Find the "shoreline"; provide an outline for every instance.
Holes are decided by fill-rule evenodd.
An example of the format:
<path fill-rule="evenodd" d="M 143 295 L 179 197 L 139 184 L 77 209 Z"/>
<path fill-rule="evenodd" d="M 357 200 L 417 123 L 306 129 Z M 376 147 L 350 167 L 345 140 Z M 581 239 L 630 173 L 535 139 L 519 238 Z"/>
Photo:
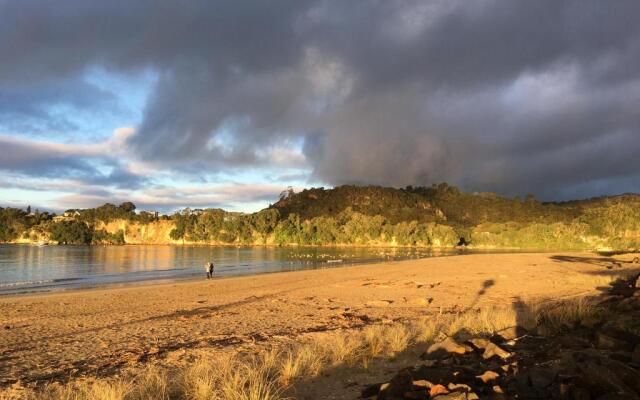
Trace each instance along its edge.
<path fill-rule="evenodd" d="M 163 283 L 198 281 L 201 277 L 201 273 L 194 270 L 193 273 L 173 276 L 145 277 L 132 278 L 128 280 L 95 282 L 80 282 L 87 278 L 81 277 L 58 278 L 49 280 L 42 280 L 26 282 L 11 282 L 0 288 L 0 298 L 15 296 L 42 295 L 49 293 L 68 292 L 114 288 L 121 287 L 144 286 Z M 278 271 L 240 272 L 222 275 L 219 271 L 213 279 L 226 279 L 234 277 L 253 276 L 258 276 L 267 274 L 331 268 L 343 268 L 351 266 L 364 265 L 439 257 L 499 254 L 532 254 L 549 253 L 545 250 L 493 249 L 453 248 L 440 248 L 432 251 L 435 255 L 413 257 L 409 255 L 405 256 L 399 256 L 394 259 L 376 257 L 369 259 L 345 259 L 338 262 L 327 260 L 318 261 L 317 265 L 285 271 Z M 26 287 L 14 290 L 8 289 L 21 285 L 30 284 L 44 284 L 44 286 L 34 287 Z M 65 281 L 81 281 L 76 284 L 60 285 L 54 283 Z M 135 272 L 116 274 L 105 274 L 109 277 L 118 275 L 124 278 Z M 60 245 L 72 247 L 94 247 L 98 245 Z M 384 250 L 389 248 L 379 247 L 360 247 L 364 249 L 375 249 Z M 172 245 L 135 245 L 120 245 L 121 246 L 174 246 Z M 424 250 L 423 248 L 402 248 L 402 250 L 413 249 L 417 251 Z M 565 253 L 579 252 L 571 250 L 556 250 Z M 169 271 L 173 269 L 160 269 L 152 271 L 158 272 Z M 253 248 L 257 246 L 234 246 L 232 247 Z M 105 276 L 93 276 L 99 280 Z M 228 247 L 226 246 L 207 246 L 211 247 Z M 29 244 L 17 244 L 21 245 L 32 246 Z M 186 272 L 190 270 L 179 269 Z M 200 248 L 204 246 L 192 246 Z M 329 246 L 322 246 L 329 249 Z M 331 248 L 341 248 L 335 246 Z"/>
<path fill-rule="evenodd" d="M 374 249 L 408 249 L 442 251 L 458 250 L 483 251 L 508 251 L 528 253 L 545 252 L 604 252 L 620 254 L 633 253 L 640 252 L 640 249 L 631 248 L 627 249 L 616 249 L 607 247 L 595 248 L 586 247 L 582 248 L 526 247 L 486 246 L 476 246 L 472 245 L 460 246 L 432 246 L 410 245 L 386 244 L 299 244 L 294 243 L 279 245 L 281 244 L 261 244 L 257 243 L 247 244 L 213 243 L 201 243 L 197 242 L 179 243 L 134 243 L 112 244 L 105 243 L 95 244 L 61 244 L 55 243 L 40 245 L 36 242 L 29 242 L 15 241 L 13 242 L 0 242 L 0 245 L 18 245 L 42 247 L 56 247 L 60 246 L 65 247 L 112 247 L 145 246 L 190 247 L 212 247 L 235 248 L 281 248 L 285 249 L 290 248 L 351 248 Z"/>

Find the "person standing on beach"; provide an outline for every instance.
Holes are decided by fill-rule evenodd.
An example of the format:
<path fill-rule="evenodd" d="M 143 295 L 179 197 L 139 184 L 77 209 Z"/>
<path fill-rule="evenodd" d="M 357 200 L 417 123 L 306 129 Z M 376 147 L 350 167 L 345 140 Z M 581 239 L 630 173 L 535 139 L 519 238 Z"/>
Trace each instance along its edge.
<path fill-rule="evenodd" d="M 212 262 L 209 262 L 205 263 L 205 270 L 207 274 L 207 279 L 211 279 L 213 276 L 214 269 L 214 265 Z"/>

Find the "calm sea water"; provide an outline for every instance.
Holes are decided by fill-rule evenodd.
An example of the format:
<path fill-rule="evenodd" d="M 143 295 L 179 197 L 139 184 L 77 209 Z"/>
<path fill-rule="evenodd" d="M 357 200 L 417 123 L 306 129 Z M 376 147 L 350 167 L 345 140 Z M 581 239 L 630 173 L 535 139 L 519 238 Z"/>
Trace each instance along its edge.
<path fill-rule="evenodd" d="M 21 245 L 0 245 L 0 295 L 98 286 L 154 280 L 177 280 L 205 276 L 203 264 L 212 260 L 216 266 L 215 275 L 219 277 L 305 269 L 324 268 L 386 260 L 395 260 L 457 254 L 459 251 L 431 251 L 423 249 L 338 248 L 229 247 L 150 246 L 45 246 Z"/>

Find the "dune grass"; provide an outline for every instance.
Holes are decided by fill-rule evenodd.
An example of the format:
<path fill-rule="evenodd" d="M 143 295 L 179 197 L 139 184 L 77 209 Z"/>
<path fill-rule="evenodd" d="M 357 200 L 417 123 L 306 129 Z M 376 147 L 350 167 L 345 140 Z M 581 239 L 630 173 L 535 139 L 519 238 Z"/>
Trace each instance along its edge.
<path fill-rule="evenodd" d="M 272 349 L 253 356 L 238 356 L 217 358 L 203 358 L 177 371 L 169 371 L 151 366 L 134 376 L 108 379 L 84 379 L 72 381 L 63 385 L 53 384 L 35 391 L 25 391 L 17 393 L 0 392 L 0 400 L 15 398 L 31 400 L 183 400 L 270 400 L 283 399 L 283 392 L 296 381 L 314 378 L 329 368 L 340 366 L 366 369 L 374 360 L 391 359 L 410 348 L 420 349 L 424 345 L 448 336 L 487 336 L 506 328 L 519 325 L 531 330 L 537 326 L 544 326 L 547 332 L 557 332 L 577 324 L 586 319 L 604 318 L 602 310 L 586 299 L 575 299 L 560 302 L 529 305 L 522 304 L 522 307 L 491 307 L 454 314 L 438 314 L 415 321 L 385 325 L 372 325 L 356 331 L 337 331 L 317 336 L 310 340 L 278 349 Z"/>

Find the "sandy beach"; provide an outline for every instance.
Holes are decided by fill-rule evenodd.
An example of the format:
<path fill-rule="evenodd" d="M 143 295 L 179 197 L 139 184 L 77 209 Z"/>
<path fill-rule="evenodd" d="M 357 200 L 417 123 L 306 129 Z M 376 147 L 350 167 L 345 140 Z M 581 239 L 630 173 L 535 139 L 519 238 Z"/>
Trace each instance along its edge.
<path fill-rule="evenodd" d="M 412 319 L 439 312 L 452 312 L 491 305 L 509 305 L 517 301 L 539 301 L 594 294 L 614 276 L 635 267 L 629 262 L 633 255 L 610 257 L 589 253 L 529 253 L 523 254 L 467 255 L 253 276 L 65 292 L 0 298 L 0 385 L 5 386 L 19 382 L 24 385 L 85 375 L 108 376 L 144 362 L 180 363 L 201 351 L 234 351 L 298 338 L 302 335 L 330 330 L 355 328 L 374 323 Z"/>

